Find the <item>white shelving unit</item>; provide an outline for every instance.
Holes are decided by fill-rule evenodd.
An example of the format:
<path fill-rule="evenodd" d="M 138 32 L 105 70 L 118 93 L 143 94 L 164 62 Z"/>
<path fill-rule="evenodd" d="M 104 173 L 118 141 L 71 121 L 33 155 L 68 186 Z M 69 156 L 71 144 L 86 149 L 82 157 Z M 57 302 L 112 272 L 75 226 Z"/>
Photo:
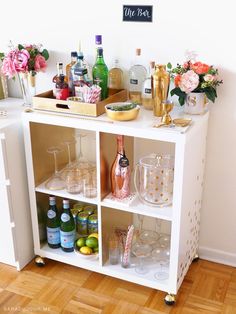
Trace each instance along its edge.
<path fill-rule="evenodd" d="M 200 220 L 201 198 L 203 182 L 205 151 L 208 117 L 208 112 L 200 116 L 191 116 L 192 122 L 190 126 L 183 128 L 179 127 L 171 128 L 154 128 L 153 125 L 159 122 L 158 118 L 152 116 L 152 112 L 141 109 L 139 116 L 136 120 L 128 122 L 115 122 L 110 120 L 104 115 L 94 118 L 57 114 L 53 114 L 37 111 L 23 114 L 25 149 L 27 153 L 27 167 L 33 229 L 35 254 L 52 259 L 112 276 L 139 284 L 165 291 L 172 294 L 176 294 L 191 263 L 198 249 L 198 239 Z M 171 206 L 160 208 L 145 205 L 135 196 L 128 205 L 121 202 L 112 202 L 101 194 L 100 181 L 100 149 L 108 161 L 109 168 L 114 159 L 116 151 L 116 134 L 125 134 L 125 143 L 126 153 L 130 161 L 132 170 L 140 158 L 151 153 L 170 153 L 174 155 L 175 159 L 173 202 Z M 65 253 L 60 249 L 51 249 L 44 243 L 40 242 L 37 209 L 37 202 L 42 201 L 47 209 L 48 194 L 53 194 L 60 199 L 68 198 L 73 202 L 80 201 L 97 205 L 99 222 L 99 258 L 95 260 L 81 257 L 75 253 Z M 150 270 L 148 274 L 142 275 L 137 274 L 134 269 L 135 260 L 133 258 L 131 268 L 125 269 L 118 265 L 109 265 L 107 257 L 106 237 L 114 226 L 119 226 L 119 223 L 133 223 L 136 214 L 144 215 L 149 220 L 158 218 L 170 225 L 171 241 L 169 270 L 169 280 L 159 281 L 153 277 L 157 267 L 153 261 L 147 260 L 148 266 Z M 98 195 L 97 199 L 86 199 L 80 194 L 74 195 L 61 191 L 53 192 L 45 188 L 44 182 L 53 172 L 52 160 L 46 152 L 47 147 L 60 144 L 64 140 L 73 135 L 77 129 L 83 132 L 89 131 L 90 136 L 94 137 L 95 152 L 90 154 L 91 141 L 87 139 L 87 145 L 84 146 L 88 158 L 92 158 L 96 161 L 97 171 Z M 67 159 L 66 154 L 62 155 L 59 161 L 60 168 L 66 165 Z M 180 108 L 172 112 L 173 117 L 185 117 Z"/>
<path fill-rule="evenodd" d="M 8 98 L 0 101 L 0 111 L 6 112 L 6 116 L 0 117 L 0 218 L 0 262 L 14 266 L 19 270 L 23 268 L 34 256 L 33 248 L 32 231 L 28 191 L 25 160 L 23 136 L 23 132 L 21 122 L 21 113 L 23 108 L 21 99 Z"/>

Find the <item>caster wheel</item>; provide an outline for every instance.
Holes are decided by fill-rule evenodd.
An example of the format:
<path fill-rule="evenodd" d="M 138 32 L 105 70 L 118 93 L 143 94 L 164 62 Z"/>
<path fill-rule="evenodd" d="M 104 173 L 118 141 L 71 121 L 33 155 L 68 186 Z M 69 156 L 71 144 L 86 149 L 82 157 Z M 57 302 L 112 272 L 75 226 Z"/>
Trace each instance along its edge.
<path fill-rule="evenodd" d="M 199 257 L 197 253 L 196 253 L 192 261 L 193 262 L 197 262 L 199 259 Z"/>
<path fill-rule="evenodd" d="M 171 294 L 167 294 L 164 299 L 164 300 L 166 304 L 167 305 L 171 306 L 175 304 L 175 296 Z"/>
<path fill-rule="evenodd" d="M 39 256 L 38 255 L 35 259 L 35 264 L 39 267 L 44 267 L 45 265 L 45 263 L 44 258 L 43 258 Z"/>

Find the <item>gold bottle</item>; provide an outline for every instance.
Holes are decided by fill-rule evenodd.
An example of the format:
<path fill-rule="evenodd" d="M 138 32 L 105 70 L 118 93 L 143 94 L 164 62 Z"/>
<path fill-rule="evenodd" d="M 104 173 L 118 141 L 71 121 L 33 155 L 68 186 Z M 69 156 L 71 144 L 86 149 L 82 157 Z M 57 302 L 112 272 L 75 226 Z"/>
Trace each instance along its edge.
<path fill-rule="evenodd" d="M 166 70 L 166 66 L 164 65 L 156 65 L 155 67 L 155 71 L 153 75 L 152 84 L 152 90 L 153 94 L 154 102 L 153 112 L 155 116 L 160 117 L 163 115 L 163 110 L 161 105 L 162 101 L 166 101 L 167 99 L 169 87 L 170 79 L 169 73 Z"/>

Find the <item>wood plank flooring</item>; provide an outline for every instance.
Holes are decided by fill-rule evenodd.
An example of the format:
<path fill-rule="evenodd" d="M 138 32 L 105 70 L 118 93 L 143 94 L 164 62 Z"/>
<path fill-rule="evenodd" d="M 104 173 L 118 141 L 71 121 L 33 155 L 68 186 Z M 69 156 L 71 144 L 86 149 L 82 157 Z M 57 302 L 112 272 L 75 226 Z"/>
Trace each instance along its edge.
<path fill-rule="evenodd" d="M 163 299 L 166 293 L 85 270 L 50 260 L 46 260 L 46 267 L 37 267 L 33 261 L 28 265 L 21 272 L 17 272 L 15 268 L 0 263 L 0 314 L 11 313 L 33 313 L 37 314 L 44 313 L 55 314 L 59 313 L 68 314 L 161 314 L 167 313 L 172 314 L 196 314 L 209 313 L 236 314 L 236 268 L 206 261 L 200 260 L 192 264 L 178 293 L 175 306 L 169 306 L 165 305 Z"/>

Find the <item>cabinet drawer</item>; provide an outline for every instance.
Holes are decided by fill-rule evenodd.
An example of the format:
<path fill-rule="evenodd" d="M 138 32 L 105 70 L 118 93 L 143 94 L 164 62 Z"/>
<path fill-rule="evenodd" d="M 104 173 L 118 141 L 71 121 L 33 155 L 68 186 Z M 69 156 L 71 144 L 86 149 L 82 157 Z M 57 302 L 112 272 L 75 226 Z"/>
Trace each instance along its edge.
<path fill-rule="evenodd" d="M 7 165 L 6 150 L 6 146 L 5 137 L 4 133 L 0 133 L 0 184 L 4 182 L 4 181 L 8 179 L 8 169 Z"/>
<path fill-rule="evenodd" d="M 0 239 L 0 262 L 6 263 L 15 266 L 16 262 L 16 252 L 14 244 L 14 225 L 11 213 L 12 213 L 10 193 L 9 188 L 11 187 L 1 184 L 0 182 Z"/>

